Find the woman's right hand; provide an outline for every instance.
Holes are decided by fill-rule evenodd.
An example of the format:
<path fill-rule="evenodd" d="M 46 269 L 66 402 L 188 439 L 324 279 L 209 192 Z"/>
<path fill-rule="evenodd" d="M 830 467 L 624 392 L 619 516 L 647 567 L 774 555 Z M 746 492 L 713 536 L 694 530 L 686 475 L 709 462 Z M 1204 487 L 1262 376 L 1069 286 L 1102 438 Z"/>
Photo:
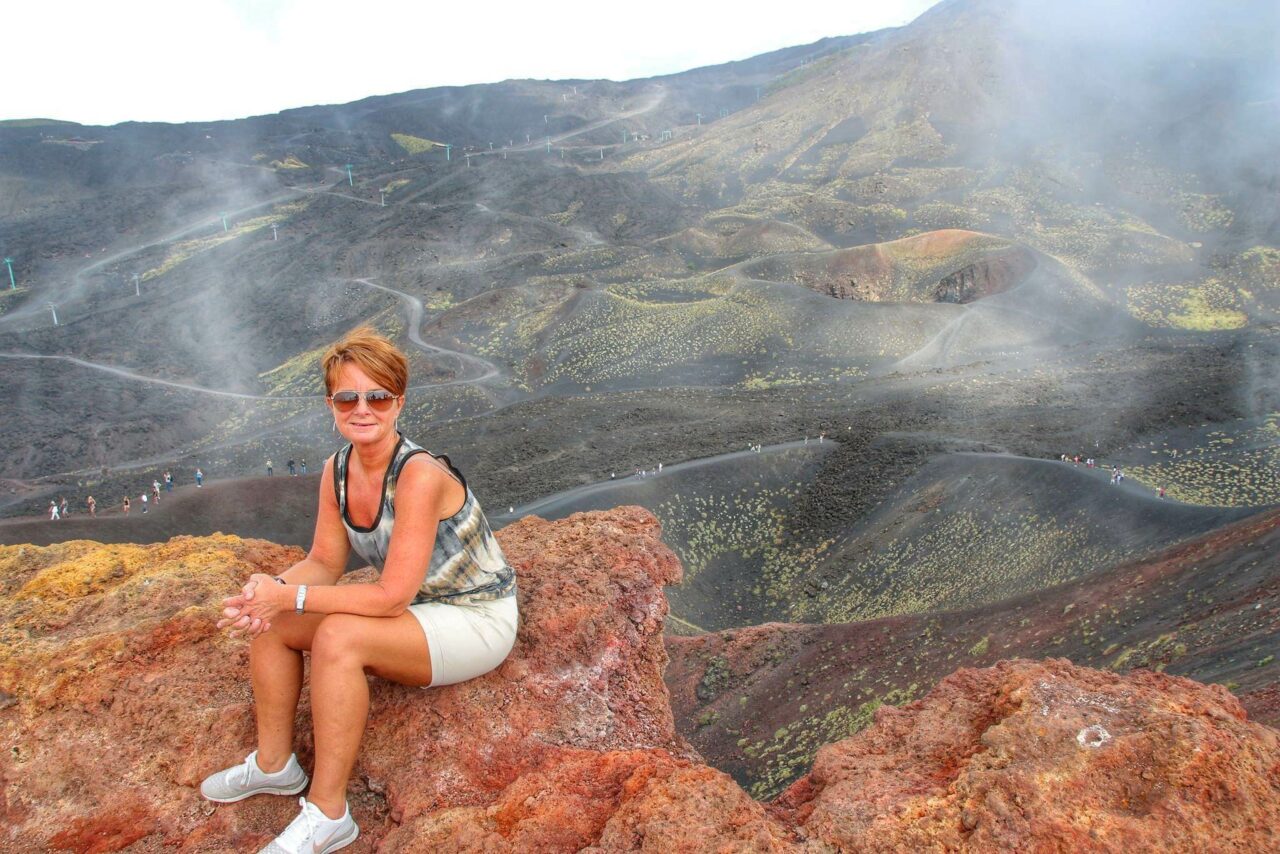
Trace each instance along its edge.
<path fill-rule="evenodd" d="M 217 623 L 217 628 L 227 630 L 231 637 L 238 637 L 244 633 L 251 640 L 270 629 L 270 622 L 254 618 L 244 612 L 256 582 L 249 581 L 240 593 L 223 599 L 222 617 Z"/>

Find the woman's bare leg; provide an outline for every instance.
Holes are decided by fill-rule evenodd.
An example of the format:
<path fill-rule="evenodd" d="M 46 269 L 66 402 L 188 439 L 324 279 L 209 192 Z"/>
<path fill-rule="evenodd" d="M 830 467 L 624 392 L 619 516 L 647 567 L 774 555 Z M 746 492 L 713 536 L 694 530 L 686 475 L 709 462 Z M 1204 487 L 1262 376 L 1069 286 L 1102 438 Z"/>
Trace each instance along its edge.
<path fill-rule="evenodd" d="M 250 664 L 258 734 L 257 761 L 262 770 L 269 773 L 283 769 L 293 751 L 294 725 L 301 688 L 303 671 L 302 650 L 311 648 L 312 639 L 324 615 L 289 615 L 281 615 L 271 630 L 256 637 L 250 644 Z"/>
<path fill-rule="evenodd" d="M 314 729 L 316 760 L 308 799 L 331 818 L 340 818 L 345 808 L 346 789 L 367 721 L 369 694 L 366 670 L 388 680 L 410 685 L 429 685 L 432 677 L 428 645 L 421 624 L 409 613 L 390 619 L 341 614 L 327 616 L 315 632 L 311 647 L 311 703 Z"/>

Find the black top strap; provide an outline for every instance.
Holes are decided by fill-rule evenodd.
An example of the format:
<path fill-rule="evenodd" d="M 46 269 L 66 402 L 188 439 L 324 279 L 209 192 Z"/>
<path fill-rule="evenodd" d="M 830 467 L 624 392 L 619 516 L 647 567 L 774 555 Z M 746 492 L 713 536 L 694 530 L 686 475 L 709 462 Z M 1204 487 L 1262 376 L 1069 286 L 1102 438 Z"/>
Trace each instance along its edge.
<path fill-rule="evenodd" d="M 340 511 L 345 517 L 345 505 L 343 498 L 341 485 L 345 483 L 345 476 L 349 454 L 353 446 L 349 443 L 334 454 L 333 480 L 334 494 Z"/>

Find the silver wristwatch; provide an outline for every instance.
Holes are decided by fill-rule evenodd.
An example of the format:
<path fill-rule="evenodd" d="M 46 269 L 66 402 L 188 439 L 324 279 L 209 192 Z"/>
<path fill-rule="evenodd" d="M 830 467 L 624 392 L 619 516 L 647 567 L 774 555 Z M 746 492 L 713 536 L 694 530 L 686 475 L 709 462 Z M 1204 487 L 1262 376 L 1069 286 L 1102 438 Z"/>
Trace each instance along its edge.
<path fill-rule="evenodd" d="M 307 585 L 303 584 L 298 586 L 295 602 L 295 613 L 301 616 L 304 612 L 305 601 L 307 590 Z"/>

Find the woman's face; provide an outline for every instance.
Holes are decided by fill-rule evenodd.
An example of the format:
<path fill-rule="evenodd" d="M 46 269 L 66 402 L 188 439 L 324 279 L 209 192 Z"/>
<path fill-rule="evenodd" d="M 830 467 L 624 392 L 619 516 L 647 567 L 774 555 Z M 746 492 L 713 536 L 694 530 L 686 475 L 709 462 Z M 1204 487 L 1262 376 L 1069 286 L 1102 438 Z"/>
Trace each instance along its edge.
<path fill-rule="evenodd" d="M 356 391 L 362 394 L 353 408 L 345 413 L 330 401 L 329 405 L 334 415 L 338 429 L 342 436 L 355 445 L 377 445 L 396 433 L 396 422 L 404 403 L 403 397 L 396 399 L 388 409 L 381 411 L 371 408 L 364 396 L 365 392 L 383 388 L 360 369 L 356 364 L 348 362 L 342 365 L 330 395 L 342 391 Z"/>

